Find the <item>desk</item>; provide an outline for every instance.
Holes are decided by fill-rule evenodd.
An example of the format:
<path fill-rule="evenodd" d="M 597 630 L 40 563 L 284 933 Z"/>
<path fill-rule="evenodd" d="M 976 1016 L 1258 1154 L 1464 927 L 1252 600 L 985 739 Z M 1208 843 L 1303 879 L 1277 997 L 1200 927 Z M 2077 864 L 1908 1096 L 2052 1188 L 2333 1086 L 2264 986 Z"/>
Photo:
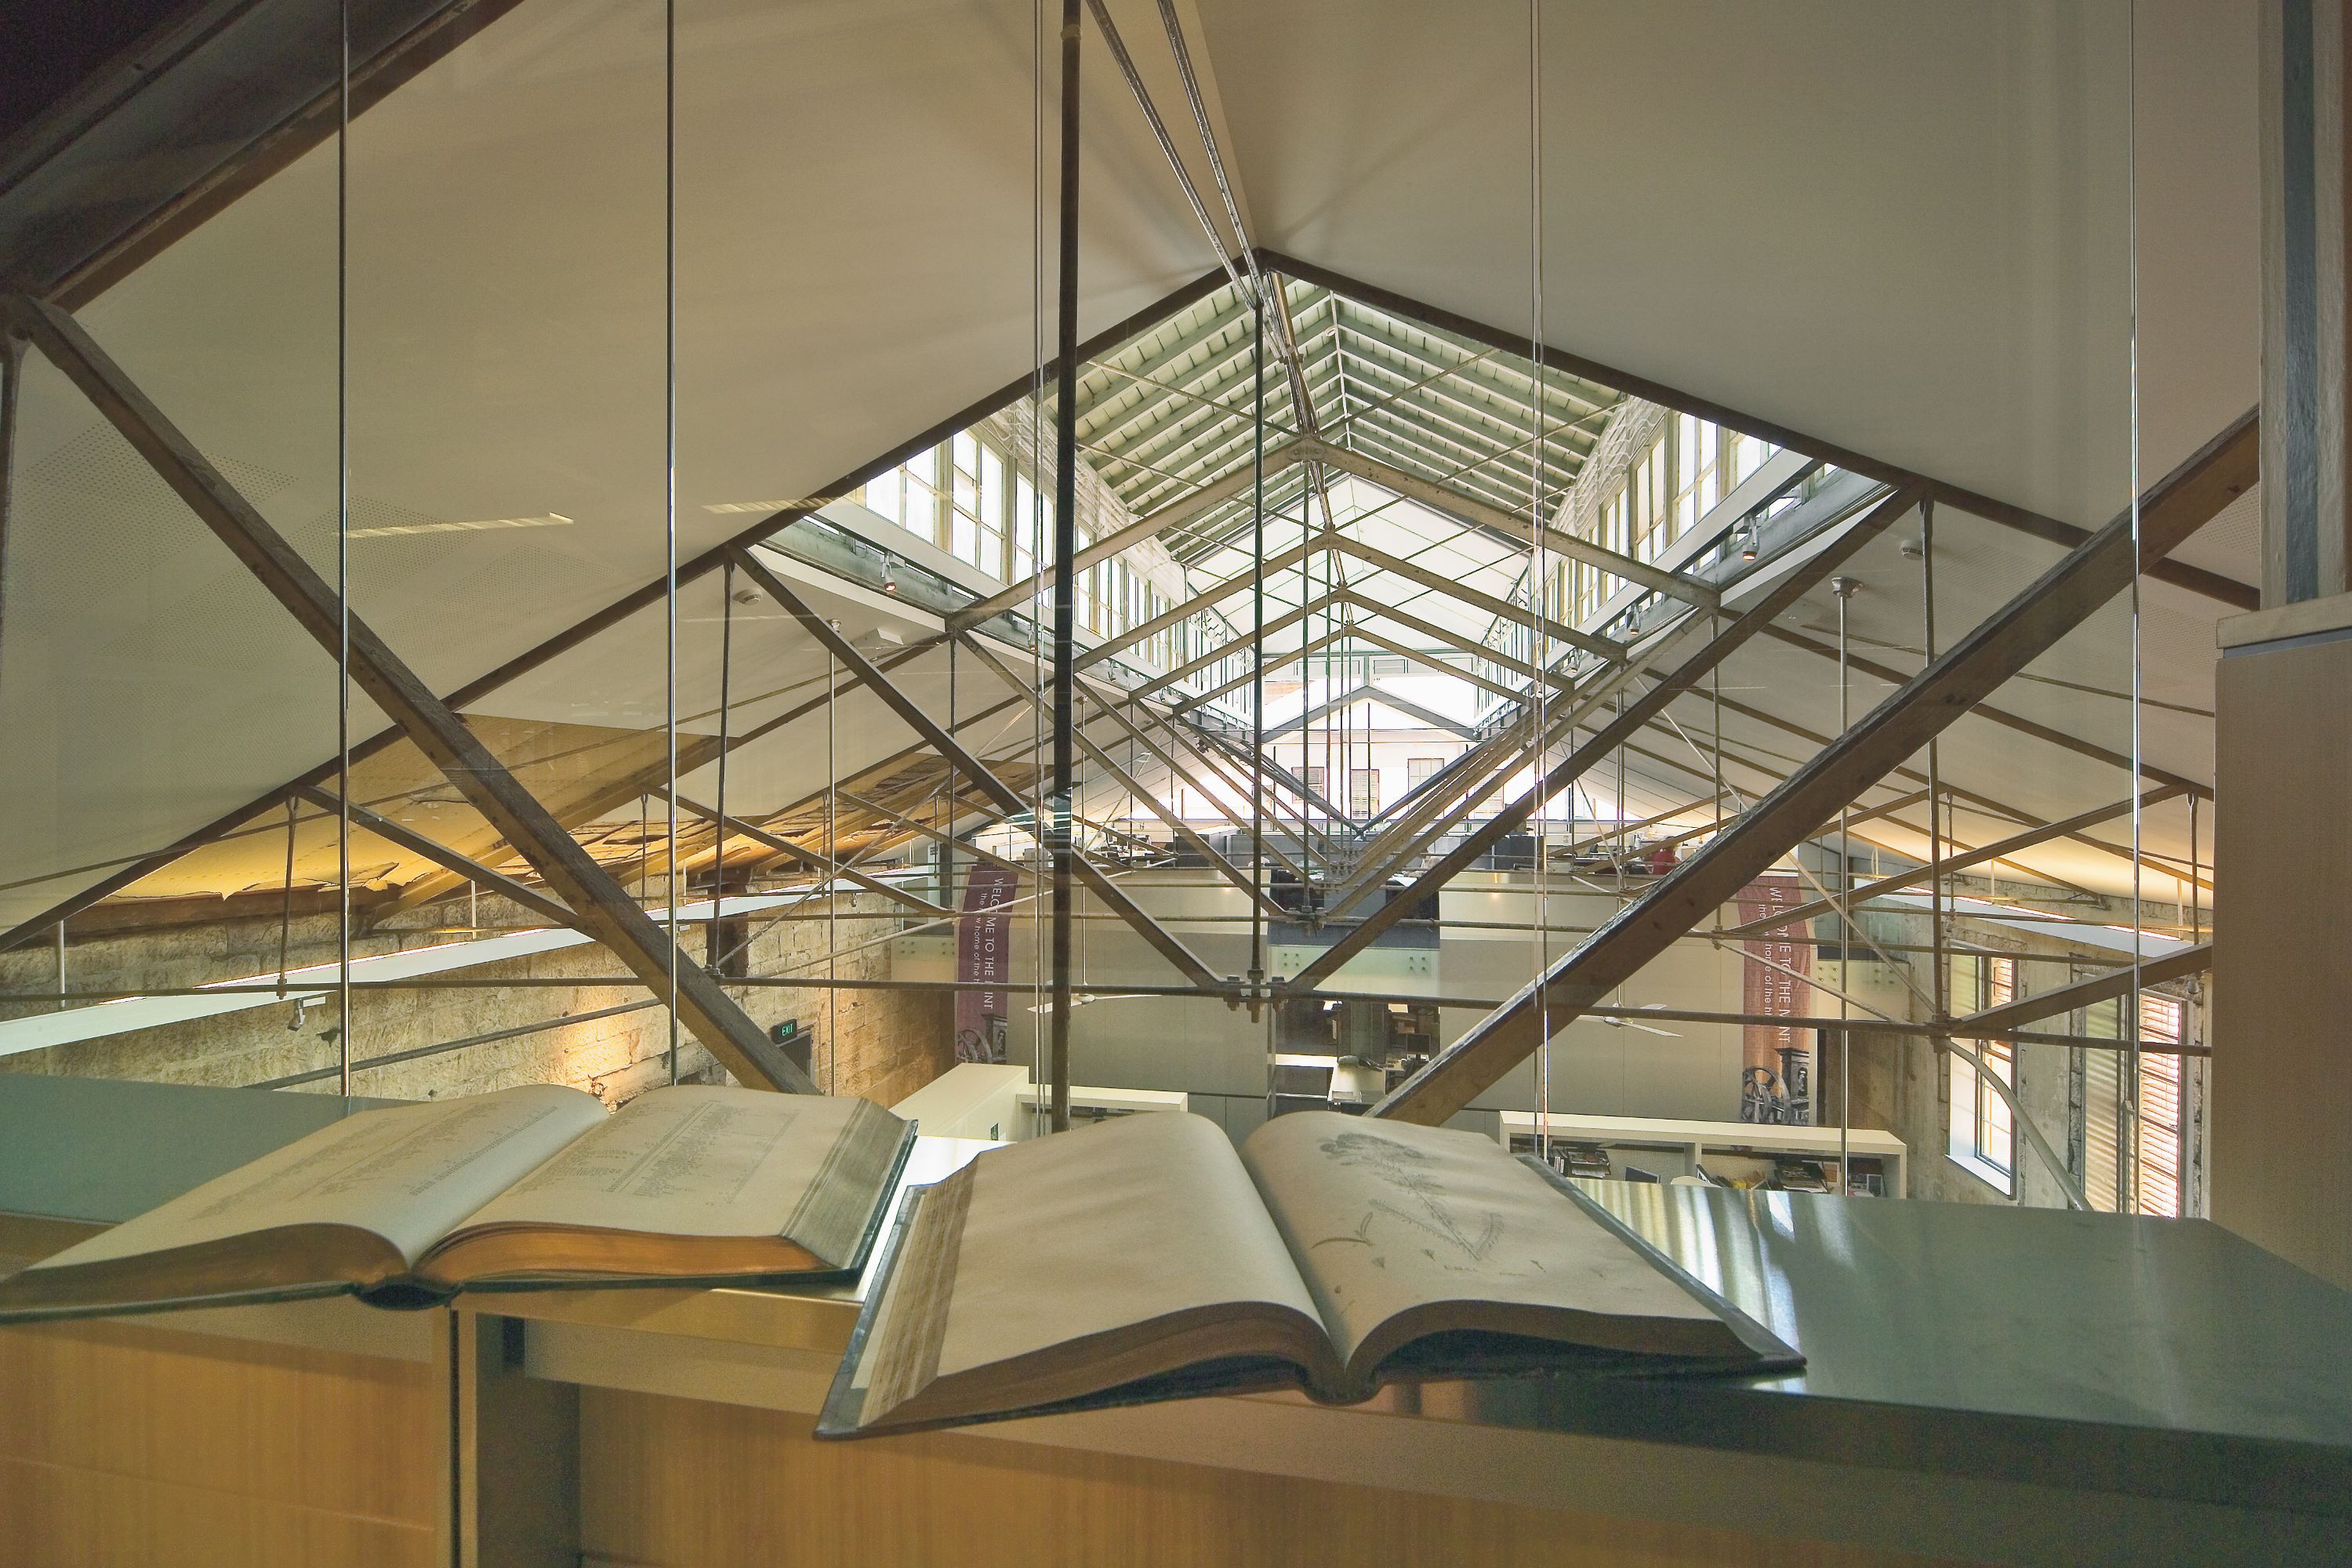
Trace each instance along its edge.
<path fill-rule="evenodd" d="M 215 1356 L 298 1388 L 310 1376 L 366 1387 L 363 1363 L 413 1366 L 383 1375 L 387 1414 L 429 1450 L 437 1440 L 417 1389 L 449 1391 L 440 1542 L 472 1541 L 471 1563 L 940 1563 L 1421 1561 L 1444 1556 L 1567 1563 L 1854 1563 L 1941 1559 L 2062 1563 L 2340 1562 L 2352 1533 L 2352 1299 L 2204 1222 L 1605 1183 L 1592 1189 L 1621 1215 L 1811 1357 L 1803 1374 L 1756 1382 L 1447 1384 L 1391 1391 L 1371 1405 L 1337 1410 L 1272 1394 L 1059 1416 L 960 1433 L 818 1446 L 805 1436 L 855 1314 L 856 1292 L 617 1290 L 488 1299 L 456 1312 L 388 1315 L 341 1301 L 0 1334 L 0 1377 L 27 1387 L 26 1367 L 89 1379 L 126 1432 L 155 1426 L 168 1370 Z M 970 1150 L 925 1139 L 917 1177 L 936 1176 Z M 4 1451 L 24 1488 L 44 1460 Z M 108 1377 L 108 1357 L 144 1357 L 140 1374 Z M 0 1207 L 13 1190 L 8 1152 L 0 1148 Z M 39 1420 L 0 1444 L 35 1442 Z"/>

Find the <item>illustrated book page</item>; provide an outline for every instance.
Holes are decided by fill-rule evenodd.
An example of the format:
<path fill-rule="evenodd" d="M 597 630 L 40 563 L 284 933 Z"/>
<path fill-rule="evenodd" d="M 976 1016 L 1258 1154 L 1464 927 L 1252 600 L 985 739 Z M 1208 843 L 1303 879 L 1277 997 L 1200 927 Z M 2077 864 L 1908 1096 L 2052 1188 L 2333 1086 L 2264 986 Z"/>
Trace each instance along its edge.
<path fill-rule="evenodd" d="M 922 1190 L 866 1316 L 869 1329 L 836 1389 L 850 1395 L 834 1428 L 901 1427 L 971 1419 L 994 1410 L 1043 1407 L 1213 1363 L 1260 1387 L 1296 1384 L 1336 1370 L 1315 1304 L 1224 1133 L 1213 1122 L 1182 1112 L 1151 1112 L 982 1153 L 954 1177 Z"/>
<path fill-rule="evenodd" d="M 1310 1110 L 1277 1118 L 1250 1135 L 1242 1154 L 1315 1300 L 1356 1394 L 1368 1394 L 1384 1360 L 1426 1335 L 1448 1335 L 1467 1362 L 1498 1348 L 1468 1336 L 1512 1336 L 1612 1352 L 1749 1362 L 1755 1353 L 1715 1309 L 1535 1171 L 1481 1133 Z"/>
<path fill-rule="evenodd" d="M 1293 1386 L 1332 1404 L 1365 1400 L 1385 1382 L 1540 1372 L 1586 1374 L 1780 1371 L 1802 1360 L 1578 1192 L 1480 1135 L 1317 1111 L 1267 1122 L 1237 1154 L 1216 1125 L 1187 1113 L 1146 1113 L 982 1154 L 954 1178 L 912 1192 L 818 1425 L 819 1436 L 849 1436 L 1155 1400 Z"/>

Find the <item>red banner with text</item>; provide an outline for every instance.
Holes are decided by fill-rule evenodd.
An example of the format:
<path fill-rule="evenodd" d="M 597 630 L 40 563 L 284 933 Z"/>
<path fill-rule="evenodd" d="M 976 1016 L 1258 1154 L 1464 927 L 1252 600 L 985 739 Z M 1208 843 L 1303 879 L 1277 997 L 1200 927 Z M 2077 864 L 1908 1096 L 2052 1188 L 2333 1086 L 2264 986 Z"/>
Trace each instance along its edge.
<path fill-rule="evenodd" d="M 1801 1121 L 1811 1065 L 1807 1057 L 1784 1057 L 1783 1051 L 1809 1051 L 1808 1029 L 1750 1022 L 1743 1029 L 1743 1121 Z M 1804 921 L 1743 939 L 1742 1011 L 1751 1015 L 1801 1016 L 1808 1001 L 1812 950 Z M 1796 907 L 1805 900 L 1802 888 L 1796 878 L 1761 878 L 1750 883 L 1736 898 L 1739 924 L 1747 925 Z"/>
<path fill-rule="evenodd" d="M 967 875 L 962 914 L 958 922 L 958 980 L 966 984 L 985 983 L 990 988 L 958 990 L 955 999 L 955 1057 L 959 1061 L 1003 1062 L 1005 1057 L 1003 1024 L 1009 1016 L 1009 998 L 1004 984 L 1010 980 L 1011 914 L 1002 908 L 1016 898 L 1020 877 L 1009 868 L 982 864 L 972 866 Z"/>

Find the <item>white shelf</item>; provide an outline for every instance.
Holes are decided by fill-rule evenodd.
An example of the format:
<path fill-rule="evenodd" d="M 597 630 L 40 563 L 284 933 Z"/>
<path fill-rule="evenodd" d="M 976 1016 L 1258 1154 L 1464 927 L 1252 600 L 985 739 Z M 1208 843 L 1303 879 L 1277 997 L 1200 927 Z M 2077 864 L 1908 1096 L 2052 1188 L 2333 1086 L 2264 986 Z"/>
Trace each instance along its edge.
<path fill-rule="evenodd" d="M 1672 1150 L 1687 1155 L 1696 1163 L 1711 1153 L 1838 1159 L 1841 1131 L 1836 1127 L 1675 1120 L 1555 1112 L 1549 1119 L 1552 1139 L 1601 1144 L 1613 1148 Z M 1895 1135 L 1877 1129 L 1852 1128 L 1845 1134 L 1845 1147 L 1852 1157 L 1878 1159 L 1891 1163 L 1890 1196 L 1906 1193 L 1908 1147 Z M 1537 1119 L 1532 1111 L 1503 1110 L 1499 1114 L 1499 1138 L 1507 1145 L 1513 1136 L 1533 1136 Z"/>

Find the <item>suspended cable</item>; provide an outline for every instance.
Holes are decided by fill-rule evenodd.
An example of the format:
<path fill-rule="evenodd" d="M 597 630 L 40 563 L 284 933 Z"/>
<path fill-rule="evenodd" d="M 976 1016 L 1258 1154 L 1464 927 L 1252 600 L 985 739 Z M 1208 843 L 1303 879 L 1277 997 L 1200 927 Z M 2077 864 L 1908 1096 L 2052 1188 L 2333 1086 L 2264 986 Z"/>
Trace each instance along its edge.
<path fill-rule="evenodd" d="M 1193 213 L 1213 247 L 1220 265 L 1237 289 L 1243 287 L 1242 274 L 1210 215 L 1102 0 L 1087 0 L 1087 5 L 1115 61 L 1126 79 L 1158 142 L 1168 160 Z"/>
<path fill-rule="evenodd" d="M 1549 531 L 1543 507 L 1548 448 L 1544 441 L 1543 177 L 1541 0 L 1528 0 L 1530 353 L 1533 378 L 1529 405 L 1534 426 L 1529 498 L 1530 510 L 1528 604 L 1531 616 L 1528 669 L 1529 697 L 1537 742 L 1532 788 L 1540 789 L 1548 754 L 1548 675 L 1550 660 L 1549 617 Z M 1552 1033 L 1549 1007 L 1549 929 L 1547 825 L 1550 815 L 1549 799 L 1536 802 L 1530 931 L 1534 950 L 1538 1040 L 1532 1058 L 1536 1148 L 1539 1158 L 1549 1162 L 1549 1064 Z"/>
<path fill-rule="evenodd" d="M 2127 352 L 2131 568 L 2129 585 L 2130 728 L 2132 968 L 2126 1026 L 2117 1031 L 2137 1038 L 2142 1029 L 2145 921 L 2143 898 L 2144 807 L 2140 793 L 2145 769 L 2142 571 L 2144 567 L 2139 403 L 2138 285 L 2137 234 L 2137 158 L 2126 157 L 2127 278 L 2129 292 Z M 2141 1142 L 2143 1111 L 2141 1074 L 2137 1060 L 2127 1072 L 2130 1140 L 2128 1205 L 2134 1213 L 2143 1210 Z M 2136 153 L 2137 71 L 2126 70 L 2126 134 Z M 2126 7 L 2125 59 L 2136 59 L 2137 6 Z"/>
<path fill-rule="evenodd" d="M 338 908 L 339 1016 L 336 1027 L 338 1093 L 348 1098 L 352 1091 L 352 1045 L 355 1021 L 351 973 L 352 963 L 351 816 L 352 748 L 351 731 L 351 644 L 349 361 L 349 174 L 351 43 L 350 0 L 340 0 L 336 198 L 337 426 L 337 596 L 338 645 L 337 755 L 339 842 Z"/>
<path fill-rule="evenodd" d="M 1059 1133 L 1069 1127 L 1073 838 L 1075 665 L 1076 459 L 1076 444 L 1080 27 L 1078 0 L 1064 0 L 1061 47 L 1060 185 L 1056 318 L 1056 414 L 1054 622 L 1054 825 L 1051 843 L 1054 897 L 1051 1037 L 1051 1130 Z"/>
<path fill-rule="evenodd" d="M 678 865 L 677 749 L 678 689 L 677 584 L 677 0 L 664 0 L 665 76 L 664 205 L 665 209 L 665 615 L 666 682 L 665 735 L 667 846 L 665 883 L 668 980 L 667 1070 L 670 1082 L 676 1082 L 681 1035 L 677 1006 L 680 952 L 677 889 Z"/>

